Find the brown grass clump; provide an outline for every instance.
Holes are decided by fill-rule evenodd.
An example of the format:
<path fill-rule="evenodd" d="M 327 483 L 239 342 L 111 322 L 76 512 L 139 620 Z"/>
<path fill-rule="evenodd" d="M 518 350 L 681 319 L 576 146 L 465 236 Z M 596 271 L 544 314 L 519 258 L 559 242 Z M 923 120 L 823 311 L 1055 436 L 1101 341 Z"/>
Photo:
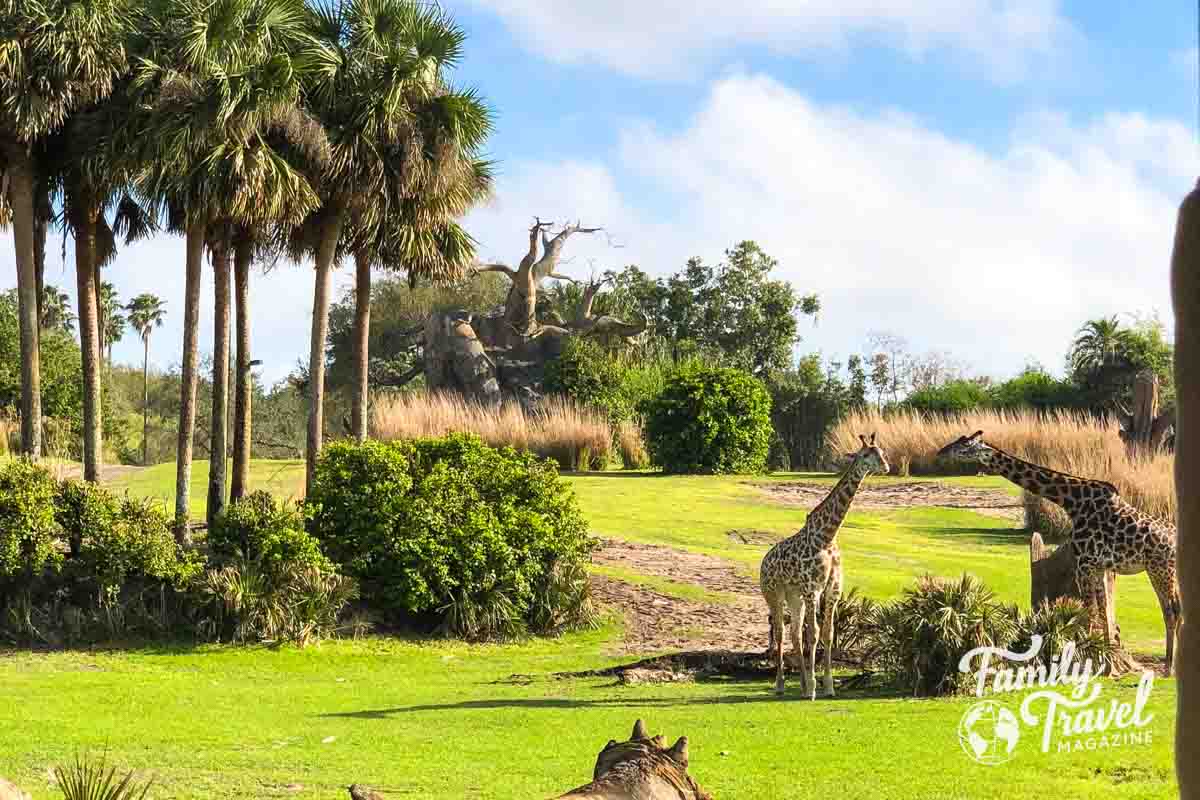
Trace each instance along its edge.
<path fill-rule="evenodd" d="M 603 414 L 558 397 L 547 397 L 536 411 L 528 411 L 516 402 L 506 402 L 494 406 L 481 404 L 451 393 L 408 393 L 375 398 L 371 427 L 375 437 L 384 441 L 436 437 L 452 432 L 468 432 L 476 434 L 491 446 L 509 446 L 554 459 L 563 470 L 604 469 L 615 457 L 611 425 Z"/>
<path fill-rule="evenodd" d="M 1088 417 L 1069 415 L 1040 415 L 1030 412 L 979 411 L 952 418 L 928 416 L 913 412 L 882 415 L 872 410 L 847 416 L 830 435 L 830 447 L 839 453 L 858 450 L 858 434 L 875 432 L 892 465 L 907 463 L 913 474 L 934 474 L 946 471 L 947 466 L 935 463 L 937 450 L 962 435 L 983 429 L 987 442 L 1028 461 L 1077 476 L 1109 481 L 1117 486 L 1123 498 L 1145 512 L 1165 520 L 1174 521 L 1176 505 L 1172 455 L 1163 453 L 1150 457 L 1131 457 L 1121 440 L 1116 422 L 1101 424 Z"/>
<path fill-rule="evenodd" d="M 623 420 L 618 426 L 616 433 L 616 442 L 622 462 L 624 468 L 630 470 L 644 469 L 650 466 L 651 460 L 644 439 L 642 428 L 640 424 L 631 420 Z"/>

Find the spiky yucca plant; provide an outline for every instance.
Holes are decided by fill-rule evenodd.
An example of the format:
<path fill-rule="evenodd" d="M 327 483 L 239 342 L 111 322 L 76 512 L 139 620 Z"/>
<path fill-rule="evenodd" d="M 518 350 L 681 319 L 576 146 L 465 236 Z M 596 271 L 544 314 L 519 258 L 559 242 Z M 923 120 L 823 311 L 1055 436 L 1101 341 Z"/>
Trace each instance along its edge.
<path fill-rule="evenodd" d="M 1017 621 L 1018 633 L 1011 649 L 1015 652 L 1026 652 L 1032 644 L 1032 635 L 1041 635 L 1042 643 L 1038 658 L 1047 665 L 1056 656 L 1061 655 L 1068 642 L 1075 643 L 1075 661 L 1091 659 L 1097 670 L 1110 663 L 1115 652 L 1115 646 L 1106 640 L 1102 632 L 1090 629 L 1088 612 L 1081 602 L 1073 598 L 1060 598 L 1050 603 L 1042 603 L 1036 608 L 1020 615 Z"/>
<path fill-rule="evenodd" d="M 116 767 L 108 767 L 103 757 L 96 761 L 90 760 L 85 757 L 77 757 L 75 763 L 67 768 L 55 767 L 54 771 L 55 779 L 66 800 L 141 800 L 147 796 L 153 781 L 138 782 L 132 770 L 119 779 Z"/>

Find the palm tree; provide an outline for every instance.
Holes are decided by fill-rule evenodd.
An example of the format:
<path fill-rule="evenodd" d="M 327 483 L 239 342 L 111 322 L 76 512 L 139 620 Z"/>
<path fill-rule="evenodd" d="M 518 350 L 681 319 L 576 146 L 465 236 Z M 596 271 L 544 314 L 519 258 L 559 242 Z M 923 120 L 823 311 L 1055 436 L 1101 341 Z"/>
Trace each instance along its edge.
<path fill-rule="evenodd" d="M 0 86 L 0 195 L 7 194 L 8 210 L 0 213 L 0 224 L 11 220 L 16 255 L 21 343 L 22 395 L 22 450 L 32 458 L 41 458 L 41 412 L 38 331 L 37 222 L 35 197 L 41 185 L 36 166 L 36 151 L 42 139 L 63 125 L 70 114 L 107 96 L 124 66 L 124 40 L 118 32 L 127 14 L 126 0 L 0 0 Z"/>
<path fill-rule="evenodd" d="M 313 37 L 324 45 L 329 59 L 308 83 L 307 104 L 329 133 L 332 155 L 329 167 L 313 177 L 322 203 L 292 239 L 292 255 L 313 255 L 315 263 L 314 299 L 309 366 L 309 412 L 306 457 L 306 486 L 311 483 L 323 436 L 324 372 L 331 269 L 345 254 L 355 253 L 360 303 L 369 303 L 370 265 L 378 258 L 379 243 L 392 235 L 386 228 L 399 200 L 436 189 L 475 165 L 462 155 L 475 153 L 492 127 L 489 112 L 473 91 L 454 91 L 444 82 L 444 73 L 459 61 L 465 34 L 440 7 L 415 0 L 326 0 L 316 4 L 311 20 Z M 360 382 L 356 428 L 365 431 Z M 369 319 L 360 309 L 356 317 L 361 326 Z"/>
<path fill-rule="evenodd" d="M 55 285 L 43 285 L 40 318 L 40 326 L 42 330 L 60 329 L 68 333 L 74 333 L 74 324 L 77 318 L 71 310 L 69 295 L 60 291 Z"/>
<path fill-rule="evenodd" d="M 148 398 L 148 360 L 150 337 L 154 328 L 161 327 L 165 318 L 165 302 L 152 294 L 144 293 L 137 296 L 125 307 L 129 315 L 129 324 L 138 334 L 144 343 L 143 390 L 143 443 L 142 462 L 143 466 L 148 466 Z"/>
<path fill-rule="evenodd" d="M 100 300 L 99 307 L 101 342 L 101 347 L 110 368 L 112 364 L 112 346 L 123 338 L 127 322 L 122 313 L 123 308 L 113 284 L 109 282 L 103 282 L 100 286 Z"/>
<path fill-rule="evenodd" d="M 1118 364 L 1129 347 L 1132 332 L 1121 325 L 1117 316 L 1090 320 L 1080 327 L 1070 349 L 1068 360 L 1070 368 L 1075 374 L 1080 376 Z"/>
<path fill-rule="evenodd" d="M 176 482 L 176 529 L 178 538 L 186 541 L 197 379 L 196 367 L 201 259 L 206 245 L 211 253 L 215 279 L 214 400 L 208 512 L 211 520 L 224 505 L 228 363 L 229 259 L 234 231 L 240 224 L 258 232 L 265 226 L 299 221 L 318 201 L 302 174 L 290 164 L 287 154 L 319 158 L 324 149 L 324 134 L 298 110 L 299 82 L 307 69 L 322 62 L 303 53 L 312 43 L 303 36 L 305 14 L 302 0 L 154 0 L 145 27 L 151 55 L 138 63 L 136 85 L 148 95 L 147 137 L 142 138 L 142 190 L 165 208 L 176 230 L 185 232 L 187 256 L 181 407 Z"/>

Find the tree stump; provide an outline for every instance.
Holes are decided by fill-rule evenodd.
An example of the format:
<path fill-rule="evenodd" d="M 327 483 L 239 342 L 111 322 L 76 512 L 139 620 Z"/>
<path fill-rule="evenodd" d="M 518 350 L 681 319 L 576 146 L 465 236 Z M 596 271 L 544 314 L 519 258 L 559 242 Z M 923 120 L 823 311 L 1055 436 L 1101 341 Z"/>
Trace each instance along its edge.
<path fill-rule="evenodd" d="M 1043 603 L 1051 603 L 1062 597 L 1069 597 L 1084 602 L 1078 590 L 1075 578 L 1075 559 L 1073 546 L 1069 541 L 1053 550 L 1045 545 L 1041 534 L 1034 532 L 1030 542 L 1031 584 L 1031 606 L 1035 609 Z M 1109 628 L 1113 633 L 1113 643 L 1115 651 L 1110 667 L 1110 674 L 1121 674 L 1142 668 L 1123 648 L 1116 613 L 1116 574 L 1106 571 L 1104 583 L 1104 604 Z"/>

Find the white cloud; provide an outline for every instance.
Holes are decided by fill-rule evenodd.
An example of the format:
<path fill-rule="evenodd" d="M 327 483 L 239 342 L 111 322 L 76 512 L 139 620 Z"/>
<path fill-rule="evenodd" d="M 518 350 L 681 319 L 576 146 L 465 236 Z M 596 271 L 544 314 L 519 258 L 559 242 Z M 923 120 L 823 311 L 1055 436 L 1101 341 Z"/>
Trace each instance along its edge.
<path fill-rule="evenodd" d="M 1087 317 L 1118 312 L 1159 310 L 1169 320 L 1168 265 L 1176 207 L 1200 168 L 1186 126 L 1133 114 L 1110 114 L 1081 127 L 1055 115 L 1036 115 L 1016 126 L 1009 146 L 996 155 L 947 137 L 914 119 L 891 111 L 870 115 L 819 105 L 767 77 L 733 76 L 716 84 L 702 110 L 681 133 L 665 133 L 650 125 L 630 128 L 623 137 L 618 170 L 599 163 L 523 165 L 501 181 L 502 208 L 479 211 L 468 222 L 487 247 L 515 261 L 529 218 L 547 208 L 607 225 L 626 249 L 609 251 L 603 242 L 572 244 L 568 253 L 599 256 L 601 268 L 636 262 L 658 275 L 679 269 L 691 254 L 715 261 L 734 242 L 751 237 L 781 262 L 780 273 L 802 290 L 820 292 L 825 305 L 818 329 L 805 331 L 806 344 L 836 356 L 859 350 L 868 330 L 886 328 L 905 335 L 916 348 L 950 349 L 984 372 L 1012 373 L 1033 357 L 1055 368 L 1074 329 Z M 679 204 L 669 216 L 639 210 L 642 191 Z"/>
<path fill-rule="evenodd" d="M 498 14 L 517 39 L 533 50 L 559 63 L 597 64 L 640 77 L 681 78 L 720 51 L 743 45 L 759 45 L 778 53 L 845 52 L 853 40 L 865 37 L 897 48 L 915 60 L 934 50 L 947 50 L 979 63 L 994 78 L 1008 81 L 1025 73 L 1032 59 L 1048 60 L 1074 35 L 1056 0 L 745 0 L 736 4 L 720 0 L 565 0 L 459 0 Z"/>

